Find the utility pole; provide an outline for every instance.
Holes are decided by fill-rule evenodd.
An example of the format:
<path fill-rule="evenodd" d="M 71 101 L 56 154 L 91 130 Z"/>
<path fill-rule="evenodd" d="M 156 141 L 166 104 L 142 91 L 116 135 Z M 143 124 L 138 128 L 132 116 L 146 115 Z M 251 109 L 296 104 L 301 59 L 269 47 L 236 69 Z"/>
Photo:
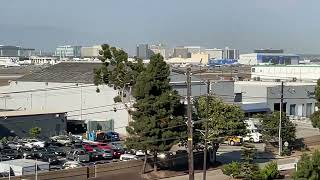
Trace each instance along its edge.
<path fill-rule="evenodd" d="M 191 68 L 187 68 L 187 73 L 186 71 L 187 79 L 187 115 L 188 119 L 187 123 L 188 127 L 188 158 L 189 176 L 189 180 L 194 180 L 194 167 L 193 148 L 193 130 L 192 113 L 191 94 Z"/>
<path fill-rule="evenodd" d="M 282 123 L 282 119 L 283 103 L 283 95 L 284 87 L 284 83 L 282 80 L 281 86 L 281 90 L 280 105 L 280 111 L 279 126 L 279 156 L 281 155 L 282 149 L 282 140 L 281 135 Z"/>
<path fill-rule="evenodd" d="M 208 120 L 209 108 L 209 100 L 210 86 L 210 82 L 208 79 L 206 84 L 207 86 L 206 103 L 206 113 L 205 130 L 205 146 L 204 150 L 203 169 L 203 180 L 206 180 L 207 161 L 207 150 L 208 146 L 207 142 L 208 136 L 208 122 L 209 118 Z"/>

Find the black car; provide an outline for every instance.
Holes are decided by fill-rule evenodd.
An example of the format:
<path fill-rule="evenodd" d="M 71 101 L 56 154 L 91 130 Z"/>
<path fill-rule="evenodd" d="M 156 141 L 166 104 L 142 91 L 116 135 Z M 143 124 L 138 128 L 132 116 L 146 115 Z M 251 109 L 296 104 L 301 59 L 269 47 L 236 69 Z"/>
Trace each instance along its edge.
<path fill-rule="evenodd" d="M 7 157 L 12 160 L 14 159 L 18 159 L 21 158 L 21 155 L 18 153 L 19 152 L 12 149 L 4 149 L 0 151 L 2 152 L 1 153 L 2 157 Z"/>
<path fill-rule="evenodd" d="M 30 148 L 22 147 L 24 148 L 19 149 L 19 152 L 22 158 L 29 159 L 34 159 L 35 157 L 34 158 L 34 153 L 32 149 Z"/>
<path fill-rule="evenodd" d="M 46 150 L 48 153 L 53 154 L 57 156 L 64 157 L 66 156 L 66 154 L 62 149 L 57 146 L 50 146 L 46 148 Z"/>
<path fill-rule="evenodd" d="M 91 162 L 96 161 L 103 160 L 104 159 L 103 154 L 103 152 L 99 151 L 95 150 L 97 151 L 87 152 L 89 154 L 90 160 Z"/>
<path fill-rule="evenodd" d="M 48 154 L 43 154 L 41 158 L 40 159 L 45 162 L 47 162 L 51 165 L 58 165 L 59 163 L 59 161 L 56 155 L 52 154 L 50 154 L 46 153 Z"/>

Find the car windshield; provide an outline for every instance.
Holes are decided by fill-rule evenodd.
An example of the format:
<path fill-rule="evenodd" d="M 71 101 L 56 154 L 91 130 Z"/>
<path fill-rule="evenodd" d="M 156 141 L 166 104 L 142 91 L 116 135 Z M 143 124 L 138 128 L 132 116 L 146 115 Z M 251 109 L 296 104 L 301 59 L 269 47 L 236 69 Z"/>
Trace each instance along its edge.
<path fill-rule="evenodd" d="M 96 148 L 98 146 L 96 145 L 89 145 L 93 148 Z"/>

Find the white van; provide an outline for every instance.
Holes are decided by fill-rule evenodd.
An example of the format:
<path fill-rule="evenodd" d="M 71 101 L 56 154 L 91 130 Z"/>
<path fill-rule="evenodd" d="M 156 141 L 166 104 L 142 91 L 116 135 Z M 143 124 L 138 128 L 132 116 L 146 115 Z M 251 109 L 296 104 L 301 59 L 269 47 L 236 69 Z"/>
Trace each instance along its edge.
<path fill-rule="evenodd" d="M 247 125 L 247 130 L 249 131 L 247 135 L 243 137 L 243 139 L 244 141 L 257 143 L 262 142 L 262 134 L 258 132 L 258 129 L 254 121 L 250 119 L 248 120 L 245 121 L 245 122 Z"/>

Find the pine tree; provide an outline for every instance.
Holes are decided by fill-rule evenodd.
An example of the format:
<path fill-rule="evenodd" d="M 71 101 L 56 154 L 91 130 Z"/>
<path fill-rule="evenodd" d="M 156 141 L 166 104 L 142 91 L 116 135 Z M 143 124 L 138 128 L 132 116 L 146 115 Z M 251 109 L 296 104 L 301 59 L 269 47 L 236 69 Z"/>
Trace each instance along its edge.
<path fill-rule="evenodd" d="M 180 98 L 176 91 L 172 90 L 169 77 L 170 73 L 169 67 L 165 62 L 160 54 L 157 54 L 151 57 L 150 62 L 146 68 L 138 77 L 135 84 L 133 94 L 136 101 L 134 105 L 135 110 L 132 112 L 133 120 L 127 129 L 129 136 L 126 140 L 127 147 L 146 151 L 149 150 L 154 154 L 154 170 L 157 171 L 157 153 L 159 152 L 168 150 L 182 138 L 186 137 L 186 127 L 183 118 L 184 110 L 183 106 L 180 102 Z"/>

